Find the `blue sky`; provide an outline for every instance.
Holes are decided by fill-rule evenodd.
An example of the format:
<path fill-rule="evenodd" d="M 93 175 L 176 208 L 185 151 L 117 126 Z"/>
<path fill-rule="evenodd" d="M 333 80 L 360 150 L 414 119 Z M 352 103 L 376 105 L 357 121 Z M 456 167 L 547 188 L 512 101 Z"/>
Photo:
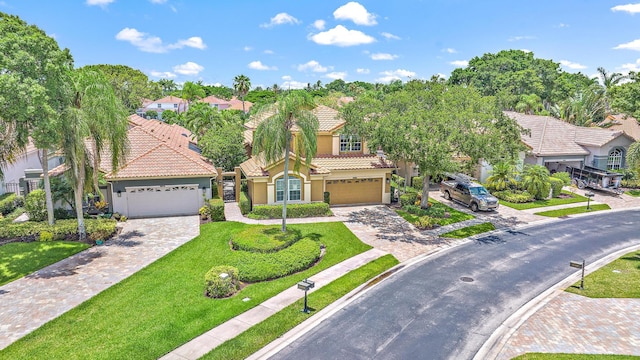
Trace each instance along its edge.
<path fill-rule="evenodd" d="M 141 70 L 154 80 L 170 78 L 178 83 L 201 80 L 205 83 L 231 86 L 234 75 L 246 74 L 254 86 L 302 87 L 320 80 L 324 84 L 340 78 L 346 81 L 388 82 L 394 79 L 427 79 L 436 74 L 447 75 L 473 57 L 508 49 L 532 50 L 536 57 L 562 62 L 563 70 L 593 75 L 599 66 L 616 72 L 640 71 L 640 2 L 597 0 L 515 1 L 479 0 L 397 0 L 393 1 L 275 0 L 229 1 L 179 0 L 0 0 L 0 11 L 20 16 L 24 20 L 39 27 L 55 38 L 62 47 L 70 48 L 77 66 L 92 64 L 123 64 Z"/>

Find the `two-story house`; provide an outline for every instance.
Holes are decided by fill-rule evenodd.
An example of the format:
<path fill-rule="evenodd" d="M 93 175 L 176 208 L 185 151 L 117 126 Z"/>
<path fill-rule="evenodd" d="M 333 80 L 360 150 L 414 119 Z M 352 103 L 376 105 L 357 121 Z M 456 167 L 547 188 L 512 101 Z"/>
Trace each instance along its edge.
<path fill-rule="evenodd" d="M 162 119 L 162 113 L 167 110 L 173 111 L 179 113 L 185 112 L 188 108 L 188 104 L 187 100 L 174 96 L 166 96 L 166 97 L 150 102 L 146 101 L 142 108 L 138 109 L 136 112 L 138 115 L 144 117 L 146 112 L 152 110 L 158 112 L 158 119 Z"/>
<path fill-rule="evenodd" d="M 317 135 L 317 152 L 308 168 L 303 163 L 298 173 L 293 171 L 294 155 L 290 154 L 286 161 L 290 161 L 289 171 L 288 202 L 293 203 L 306 203 L 324 200 L 324 192 L 329 193 L 330 205 L 381 204 L 390 204 L 390 186 L 391 174 L 394 168 L 393 164 L 381 156 L 370 154 L 365 142 L 357 136 L 341 133 L 345 123 L 336 110 L 321 105 L 312 110 L 320 123 Z M 283 203 L 284 195 L 284 158 L 268 165 L 261 156 L 254 156 L 240 165 L 242 171 L 248 182 L 248 193 L 254 205 Z M 246 124 L 245 140 L 249 149 L 256 129 L 261 121 L 254 118 Z"/>

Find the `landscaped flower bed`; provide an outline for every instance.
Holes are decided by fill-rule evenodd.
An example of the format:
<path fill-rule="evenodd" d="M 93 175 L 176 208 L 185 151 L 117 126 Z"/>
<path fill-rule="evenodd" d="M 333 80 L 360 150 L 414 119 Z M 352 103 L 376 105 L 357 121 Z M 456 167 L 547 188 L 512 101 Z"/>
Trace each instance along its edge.
<path fill-rule="evenodd" d="M 68 220 L 58 220 L 55 224 L 51 226 L 46 222 L 34 222 L 30 221 L 19 223 L 5 223 L 0 228 L 0 244 L 19 241 L 24 242 L 39 240 L 43 231 L 52 234 L 52 240 L 60 240 L 73 241 L 78 240 L 77 228 L 78 226 L 77 220 L 73 219 Z M 85 219 L 85 223 L 87 234 L 87 238 L 92 241 L 99 239 L 106 239 L 112 236 L 116 231 L 116 221 L 108 219 Z"/>

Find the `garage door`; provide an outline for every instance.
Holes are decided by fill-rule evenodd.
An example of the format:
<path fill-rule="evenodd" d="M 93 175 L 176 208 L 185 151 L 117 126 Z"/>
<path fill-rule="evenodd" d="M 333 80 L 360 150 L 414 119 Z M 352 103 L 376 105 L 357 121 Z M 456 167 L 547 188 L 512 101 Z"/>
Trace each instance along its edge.
<path fill-rule="evenodd" d="M 127 187 L 126 192 L 129 218 L 154 217 L 184 215 L 191 215 L 198 214 L 202 192 L 198 189 L 198 185 L 170 185 L 165 186 Z"/>
<path fill-rule="evenodd" d="M 370 178 L 368 179 L 331 180 L 326 181 L 325 191 L 330 192 L 330 203 L 333 205 L 356 204 L 367 204 L 382 203 L 382 185 L 383 183 L 381 178 Z"/>

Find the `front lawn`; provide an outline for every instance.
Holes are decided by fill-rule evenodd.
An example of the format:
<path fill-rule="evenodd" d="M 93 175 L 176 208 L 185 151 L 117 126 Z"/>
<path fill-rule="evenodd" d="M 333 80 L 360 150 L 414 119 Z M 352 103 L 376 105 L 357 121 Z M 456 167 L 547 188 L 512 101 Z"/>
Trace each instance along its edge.
<path fill-rule="evenodd" d="M 636 197 L 640 197 L 640 189 L 633 189 L 626 191 L 625 194 Z"/>
<path fill-rule="evenodd" d="M 585 277 L 584 290 L 579 289 L 579 282 L 568 288 L 566 291 L 592 298 L 640 298 L 640 265 L 640 251 L 636 251 L 627 254 L 592 273 Z"/>
<path fill-rule="evenodd" d="M 610 209 L 609 205 L 605 204 L 592 204 L 588 210 L 586 206 L 575 207 L 560 209 L 541 212 L 534 214 L 538 215 L 550 217 L 558 217 L 571 215 L 591 212 L 604 210 L 608 210 Z"/>
<path fill-rule="evenodd" d="M 297 301 L 236 337 L 227 341 L 207 354 L 200 359 L 221 359 L 226 360 L 246 358 L 282 335 L 340 298 L 358 286 L 395 265 L 399 262 L 391 255 L 386 255 L 350 272 L 309 295 L 308 300 L 309 307 L 316 309 L 309 315 L 300 311 L 303 307 L 303 298 Z"/>
<path fill-rule="evenodd" d="M 514 358 L 513 360 L 626 360 L 639 359 L 640 357 L 636 356 L 628 355 L 620 355 L 598 354 L 571 354 L 549 353 L 528 353 Z"/>
<path fill-rule="evenodd" d="M 535 208 L 546 207 L 573 203 L 588 202 L 586 197 L 563 190 L 561 194 L 568 197 L 557 198 L 553 198 L 545 200 L 537 200 L 532 202 L 522 203 L 516 203 L 508 202 L 503 200 L 499 200 L 500 204 L 506 206 L 510 207 L 517 210 L 523 210 Z"/>
<path fill-rule="evenodd" d="M 441 237 L 450 238 L 466 238 L 478 234 L 490 231 L 495 230 L 495 226 L 492 223 L 489 222 L 470 226 L 449 232 L 440 235 Z"/>
<path fill-rule="evenodd" d="M 90 245 L 78 242 L 53 241 L 51 242 L 11 243 L 0 246 L 0 285 L 6 284 L 66 258 L 90 247 Z"/>
<path fill-rule="evenodd" d="M 474 216 L 454 209 L 431 198 L 429 200 L 431 207 L 426 212 L 440 214 L 449 213 L 450 217 L 432 217 L 435 224 L 442 226 L 473 219 Z M 413 214 L 403 209 L 396 209 L 396 213 L 410 223 L 416 225 L 421 217 L 419 214 Z"/>
<path fill-rule="evenodd" d="M 297 283 L 333 265 L 371 248 L 360 241 L 341 223 L 304 224 L 288 226 L 300 231 L 303 236 L 317 240 L 326 245 L 326 253 L 317 265 L 307 270 L 279 279 L 247 285 L 233 297 L 222 299 L 211 299 L 204 296 L 204 275 L 212 266 L 229 264 L 236 256 L 230 247 L 229 241 L 232 235 L 253 225 L 231 222 L 216 222 L 203 225 L 199 236 L 138 272 L 36 330 L 0 352 L 0 358 L 21 359 L 156 359 L 195 337 L 257 305 Z"/>

